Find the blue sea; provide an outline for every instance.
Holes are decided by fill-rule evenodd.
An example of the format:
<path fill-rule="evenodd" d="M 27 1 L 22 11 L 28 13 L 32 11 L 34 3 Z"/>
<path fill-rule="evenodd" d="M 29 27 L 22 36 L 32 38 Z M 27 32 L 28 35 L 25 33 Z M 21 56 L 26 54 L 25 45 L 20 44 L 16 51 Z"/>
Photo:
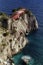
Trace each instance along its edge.
<path fill-rule="evenodd" d="M 29 39 L 29 43 L 31 44 L 29 44 L 22 50 L 23 51 L 13 57 L 14 61 L 16 65 L 23 65 L 21 61 L 21 57 L 24 55 L 28 55 L 32 57 L 32 59 L 30 63 L 27 65 L 43 65 L 43 0 L 0 0 L 0 11 L 7 13 L 9 16 L 11 14 L 13 9 L 15 8 L 22 7 L 26 8 L 32 11 L 32 13 L 36 16 L 39 26 L 38 31 L 33 32 L 28 35 L 27 38 Z"/>

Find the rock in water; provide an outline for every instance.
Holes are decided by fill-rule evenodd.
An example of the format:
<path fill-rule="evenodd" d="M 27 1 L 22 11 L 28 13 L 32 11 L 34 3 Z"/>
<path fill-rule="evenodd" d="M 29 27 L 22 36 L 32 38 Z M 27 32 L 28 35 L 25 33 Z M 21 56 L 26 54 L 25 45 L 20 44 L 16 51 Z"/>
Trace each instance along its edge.
<path fill-rule="evenodd" d="M 21 58 L 24 62 L 24 63 L 28 64 L 31 60 L 31 57 L 29 56 L 22 56 L 22 58 Z"/>
<path fill-rule="evenodd" d="M 11 59 L 12 55 L 18 54 L 17 53 L 19 52 L 25 47 L 28 42 L 28 39 L 24 36 L 26 35 L 30 32 L 34 30 L 37 30 L 38 28 L 38 23 L 35 16 L 29 11 L 23 8 L 19 8 L 21 9 L 18 9 L 14 12 L 13 13 L 11 16 L 9 16 L 3 13 L 0 13 L 0 58 L 4 60 L 5 62 L 8 58 L 9 56 Z M 27 56 L 25 61 L 27 62 L 29 61 L 27 61 L 29 57 L 27 59 Z M 4 64 L 3 63 L 3 65 L 4 65 Z"/>

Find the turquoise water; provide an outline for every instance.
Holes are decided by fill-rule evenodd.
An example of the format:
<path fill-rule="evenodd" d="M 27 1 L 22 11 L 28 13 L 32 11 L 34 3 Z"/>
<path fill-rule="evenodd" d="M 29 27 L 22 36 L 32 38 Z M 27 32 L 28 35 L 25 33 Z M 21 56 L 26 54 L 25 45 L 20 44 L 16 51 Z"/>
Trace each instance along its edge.
<path fill-rule="evenodd" d="M 33 58 L 32 59 L 30 63 L 31 65 L 43 65 L 43 0 L 0 0 L 0 11 L 5 12 L 8 14 L 11 14 L 12 12 L 11 13 L 12 9 L 20 7 L 24 7 L 29 9 L 33 12 L 37 19 L 39 24 L 39 28 L 38 31 L 34 32 L 29 35 L 28 35 L 27 39 L 28 38 L 30 42 L 30 44 L 29 44 L 24 48 L 22 52 L 17 55 L 12 58 L 14 58 L 14 62 L 18 65 L 23 65 L 21 61 L 21 57 L 24 55 L 29 55 Z M 32 61 L 32 64 L 31 63 Z"/>

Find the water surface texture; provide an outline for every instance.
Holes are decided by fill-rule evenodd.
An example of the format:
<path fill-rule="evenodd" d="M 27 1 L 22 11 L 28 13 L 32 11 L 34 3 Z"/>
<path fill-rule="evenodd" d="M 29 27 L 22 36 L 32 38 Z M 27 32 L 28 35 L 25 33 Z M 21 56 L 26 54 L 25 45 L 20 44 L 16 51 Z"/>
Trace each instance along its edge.
<path fill-rule="evenodd" d="M 25 49 L 23 49 L 23 51 L 19 54 L 14 57 L 14 58 L 17 62 L 16 63 L 18 62 L 19 64 L 20 65 L 19 61 L 20 62 L 21 62 L 20 59 L 22 55 L 28 55 L 32 56 L 32 57 L 34 60 L 34 65 L 43 65 L 43 0 L 0 0 L 0 11 L 4 12 L 8 14 L 11 14 L 12 13 L 12 9 L 20 7 L 23 7 L 29 9 L 33 12 L 37 19 L 39 24 L 39 28 L 37 32 L 34 32 L 29 35 L 28 36 L 29 41 L 30 39 L 30 44 L 28 46 L 27 45 Z M 32 65 L 31 63 L 30 65 Z M 21 65 L 22 65 L 23 64 L 21 64 Z"/>

